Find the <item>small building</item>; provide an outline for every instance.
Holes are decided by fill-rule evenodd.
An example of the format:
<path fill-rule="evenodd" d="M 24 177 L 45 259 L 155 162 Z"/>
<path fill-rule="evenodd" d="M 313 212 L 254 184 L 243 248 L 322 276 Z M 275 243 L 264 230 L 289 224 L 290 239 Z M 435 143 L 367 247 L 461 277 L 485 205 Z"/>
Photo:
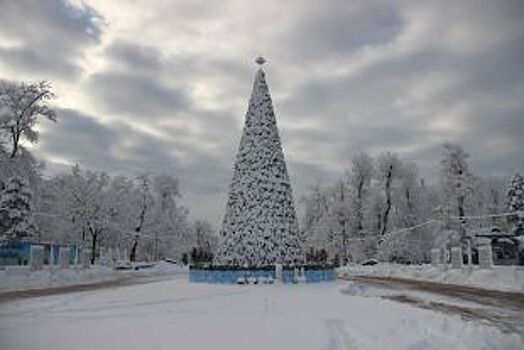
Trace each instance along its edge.
<path fill-rule="evenodd" d="M 504 232 L 498 227 L 491 227 L 477 230 L 474 233 L 476 246 L 487 243 L 491 244 L 493 252 L 493 261 L 495 265 L 524 265 L 524 249 L 522 236 L 516 236 L 510 233 Z"/>

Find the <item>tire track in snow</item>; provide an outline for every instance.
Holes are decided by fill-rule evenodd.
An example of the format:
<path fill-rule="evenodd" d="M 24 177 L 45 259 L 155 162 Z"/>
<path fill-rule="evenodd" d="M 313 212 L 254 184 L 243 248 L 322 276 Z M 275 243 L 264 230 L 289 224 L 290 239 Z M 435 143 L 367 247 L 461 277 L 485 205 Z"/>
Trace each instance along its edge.
<path fill-rule="evenodd" d="M 344 350 L 355 349 L 355 345 L 353 340 L 351 336 L 346 332 L 344 325 L 344 321 L 340 319 L 330 319 L 324 322 L 328 330 L 329 336 L 329 341 L 327 345 L 323 350 Z"/>

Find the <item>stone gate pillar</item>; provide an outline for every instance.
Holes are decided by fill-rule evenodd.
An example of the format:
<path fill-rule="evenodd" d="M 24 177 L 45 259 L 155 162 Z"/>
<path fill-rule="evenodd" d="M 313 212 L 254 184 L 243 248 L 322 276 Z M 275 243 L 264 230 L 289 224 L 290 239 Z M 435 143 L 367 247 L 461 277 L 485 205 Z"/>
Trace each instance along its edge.
<path fill-rule="evenodd" d="M 60 247 L 59 252 L 59 257 L 58 259 L 60 268 L 65 269 L 69 268 L 70 264 L 70 247 Z"/>
<path fill-rule="evenodd" d="M 44 247 L 39 245 L 33 245 L 31 246 L 30 255 L 30 266 L 31 270 L 35 271 L 38 270 L 42 270 L 44 261 Z"/>
<path fill-rule="evenodd" d="M 441 256 L 441 250 L 438 248 L 433 248 L 435 249 L 431 249 L 431 265 L 435 267 L 442 263 Z"/>
<path fill-rule="evenodd" d="M 461 247 L 452 247 L 451 250 L 451 262 L 452 268 L 456 269 L 458 268 L 462 268 L 463 264 L 462 250 Z"/>
<path fill-rule="evenodd" d="M 488 269 L 492 268 L 493 264 L 492 251 L 492 249 L 491 245 L 483 245 L 478 248 L 479 266 L 480 268 L 484 269 Z"/>

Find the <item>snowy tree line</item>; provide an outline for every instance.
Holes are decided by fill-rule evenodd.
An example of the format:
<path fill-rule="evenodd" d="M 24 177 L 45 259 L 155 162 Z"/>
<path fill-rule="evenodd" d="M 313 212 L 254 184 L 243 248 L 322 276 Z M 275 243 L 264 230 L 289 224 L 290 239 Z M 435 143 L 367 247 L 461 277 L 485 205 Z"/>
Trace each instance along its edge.
<path fill-rule="evenodd" d="M 436 184 L 427 184 L 419 172 L 417 164 L 401 159 L 397 154 L 386 152 L 374 158 L 365 153 L 356 155 L 351 162 L 350 170 L 340 179 L 330 186 L 315 186 L 301 199 L 306 210 L 302 222 L 302 236 L 309 253 L 310 260 L 324 253 L 328 255 L 328 259 L 342 261 L 362 261 L 370 258 L 405 263 L 429 262 L 430 248 L 464 244 L 468 234 L 479 228 L 496 226 L 507 232 L 512 232 L 517 235 L 523 235 L 523 215 L 495 216 L 504 213 L 516 213 L 524 209 L 523 177 L 517 173 L 511 181 L 507 178 L 482 178 L 473 174 L 468 161 L 469 156 L 459 145 L 445 144 L 440 165 L 440 181 Z M 488 216 L 481 218 L 467 218 L 472 216 Z"/>
<path fill-rule="evenodd" d="M 182 204 L 179 185 L 176 176 L 163 174 L 142 174 L 132 177 L 87 170 L 75 164 L 69 172 L 49 177 L 43 176 L 44 164 L 32 157 L 30 145 L 38 143 L 38 122 L 59 122 L 49 103 L 54 95 L 48 82 L 22 84 L 0 82 L 0 241 L 21 240 L 37 242 L 75 243 L 92 252 L 92 262 L 102 256 L 110 258 L 136 260 L 170 258 L 210 262 L 217 245 L 217 239 L 210 224 L 204 221 L 190 222 L 187 210 Z M 374 158 L 364 153 L 355 156 L 348 171 L 331 186 L 315 186 L 302 198 L 305 207 L 300 236 L 307 260 L 311 262 L 342 261 L 361 261 L 375 256 L 382 260 L 414 263 L 428 261 L 430 247 L 463 244 L 468 233 L 477 228 L 496 226 L 519 235 L 524 235 L 524 179 L 520 173 L 509 178 L 482 178 L 473 174 L 468 162 L 468 154 L 458 145 L 446 144 L 443 149 L 439 184 L 426 184 L 415 163 L 401 159 L 397 154 L 386 152 Z M 521 213 L 504 217 L 493 216 L 504 212 Z M 468 216 L 492 216 L 473 220 Z"/>
<path fill-rule="evenodd" d="M 210 224 L 201 221 L 191 222 L 188 217 L 188 210 L 182 205 L 179 185 L 176 176 L 165 174 L 142 174 L 132 177 L 118 175 L 114 176 L 101 172 L 83 169 L 78 165 L 73 166 L 70 172 L 48 177 L 43 176 L 44 164 L 36 160 L 31 154 L 30 145 L 38 142 L 38 123 L 43 120 L 57 122 L 56 115 L 49 103 L 54 97 L 50 84 L 46 82 L 23 84 L 8 82 L 0 82 L 0 241 L 17 241 L 74 243 L 90 251 L 93 263 L 101 255 L 111 259 L 154 260 L 165 258 L 180 259 L 184 253 L 189 254 L 194 247 L 206 252 L 213 252 L 217 244 Z"/>

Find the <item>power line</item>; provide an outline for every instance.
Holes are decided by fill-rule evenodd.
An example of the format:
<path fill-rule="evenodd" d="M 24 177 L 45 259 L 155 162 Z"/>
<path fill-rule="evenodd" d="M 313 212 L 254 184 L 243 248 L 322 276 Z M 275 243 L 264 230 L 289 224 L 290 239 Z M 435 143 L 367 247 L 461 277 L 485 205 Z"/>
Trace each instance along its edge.
<path fill-rule="evenodd" d="M 510 213 L 492 214 L 488 215 L 470 216 L 449 216 L 446 218 L 461 220 L 465 219 L 469 220 L 476 219 L 490 218 L 501 217 L 513 216 L 520 215 L 524 215 L 524 211 L 517 211 L 515 212 Z"/>
<path fill-rule="evenodd" d="M 513 216 L 520 215 L 524 215 L 524 211 L 518 211 L 510 213 L 491 214 L 474 216 L 446 216 L 442 218 L 436 219 L 438 218 L 433 218 L 429 220 L 419 224 L 405 228 L 394 231 L 389 232 L 384 235 L 384 238 L 389 238 L 394 235 L 415 230 L 421 227 L 426 226 L 432 223 L 441 221 L 445 219 L 460 220 L 477 220 L 490 218 L 503 217 Z"/>

